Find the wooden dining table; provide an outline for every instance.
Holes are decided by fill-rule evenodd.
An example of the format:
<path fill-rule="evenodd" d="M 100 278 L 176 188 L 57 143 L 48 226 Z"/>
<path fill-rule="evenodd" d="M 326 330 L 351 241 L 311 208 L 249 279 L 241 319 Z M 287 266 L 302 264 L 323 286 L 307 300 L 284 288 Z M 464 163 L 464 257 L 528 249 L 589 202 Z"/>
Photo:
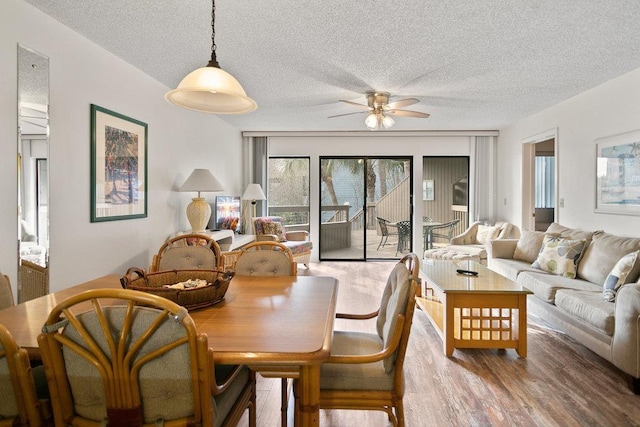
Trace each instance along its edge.
<path fill-rule="evenodd" d="M 299 399 L 296 406 L 296 424 L 304 426 L 319 426 L 320 365 L 329 357 L 332 338 L 338 287 L 337 279 L 330 277 L 307 276 L 291 277 L 266 277 L 236 276 L 232 280 L 222 303 L 189 312 L 199 332 L 207 333 L 210 348 L 214 350 L 215 363 L 244 364 L 266 376 L 286 376 L 298 379 Z M 37 338 L 50 311 L 60 302 L 70 296 L 86 290 L 101 288 L 117 288 L 121 287 L 118 275 L 107 275 L 0 311 L 0 321 L 11 333 L 19 346 L 26 349 L 33 360 L 40 359 Z"/>

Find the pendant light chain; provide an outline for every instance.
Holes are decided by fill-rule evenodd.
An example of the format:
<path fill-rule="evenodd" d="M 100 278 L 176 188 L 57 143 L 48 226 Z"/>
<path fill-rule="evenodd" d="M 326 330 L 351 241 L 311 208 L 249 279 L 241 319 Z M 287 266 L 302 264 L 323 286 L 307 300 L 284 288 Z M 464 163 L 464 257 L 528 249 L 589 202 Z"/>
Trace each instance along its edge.
<path fill-rule="evenodd" d="M 212 0 L 211 26 L 212 31 L 211 36 L 211 59 L 208 65 L 209 66 L 220 68 L 220 66 L 217 60 L 216 52 L 215 35 L 215 0 Z"/>

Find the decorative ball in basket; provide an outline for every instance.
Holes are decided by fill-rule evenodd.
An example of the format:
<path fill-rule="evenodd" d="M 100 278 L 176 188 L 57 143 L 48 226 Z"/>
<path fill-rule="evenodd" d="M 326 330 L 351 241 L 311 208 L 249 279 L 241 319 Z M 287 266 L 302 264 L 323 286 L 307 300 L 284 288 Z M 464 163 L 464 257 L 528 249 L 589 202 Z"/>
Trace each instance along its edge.
<path fill-rule="evenodd" d="M 130 268 L 120 280 L 123 288 L 151 293 L 168 299 L 190 310 L 210 306 L 222 301 L 235 272 L 230 270 L 224 271 L 220 269 L 214 270 L 179 270 L 161 271 L 150 273 L 138 268 Z"/>

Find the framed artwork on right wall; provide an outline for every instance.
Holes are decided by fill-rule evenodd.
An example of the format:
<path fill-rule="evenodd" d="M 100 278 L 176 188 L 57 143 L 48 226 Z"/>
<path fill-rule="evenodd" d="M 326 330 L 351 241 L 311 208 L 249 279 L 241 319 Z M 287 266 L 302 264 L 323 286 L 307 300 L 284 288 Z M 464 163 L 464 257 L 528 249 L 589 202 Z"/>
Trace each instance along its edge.
<path fill-rule="evenodd" d="M 634 215 L 640 215 L 640 129 L 632 132 L 596 139 L 597 156 L 596 165 L 596 199 L 595 212 Z"/>

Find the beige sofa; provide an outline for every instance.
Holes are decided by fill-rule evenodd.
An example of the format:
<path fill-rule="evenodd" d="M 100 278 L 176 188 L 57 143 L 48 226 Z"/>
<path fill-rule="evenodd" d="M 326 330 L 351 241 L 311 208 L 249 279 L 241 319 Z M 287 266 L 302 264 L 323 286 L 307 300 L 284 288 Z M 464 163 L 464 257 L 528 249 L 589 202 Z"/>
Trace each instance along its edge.
<path fill-rule="evenodd" d="M 486 244 L 489 240 L 495 239 L 518 238 L 520 233 L 515 225 L 505 222 L 498 222 L 494 225 L 485 225 L 484 222 L 476 221 L 467 228 L 467 230 L 461 234 L 452 238 L 449 245 L 442 248 L 430 249 L 425 251 L 424 258 L 429 259 L 472 259 L 478 261 L 483 264 L 486 264 L 487 257 Z"/>
<path fill-rule="evenodd" d="M 632 388 L 636 394 L 640 394 L 640 251 L 640 238 L 622 237 L 599 231 L 594 232 L 568 228 L 552 222 L 546 232 L 523 231 L 520 239 L 492 240 L 487 245 L 489 268 L 514 281 L 533 292 L 528 301 L 528 311 L 543 318 L 632 377 Z M 567 271 L 561 276 L 556 263 L 545 259 L 547 250 L 540 251 L 547 234 L 566 244 L 563 250 L 573 250 L 580 246 L 580 241 L 584 240 L 584 246 L 580 252 L 567 256 L 573 260 L 566 264 L 569 270 L 575 266 L 576 278 L 570 278 L 572 271 Z M 604 282 L 613 279 L 619 283 L 626 283 L 618 289 L 614 302 L 605 301 L 603 290 Z M 627 273 L 618 272 L 624 256 L 627 261 Z M 547 237 L 545 248 L 549 249 L 552 237 Z"/>

